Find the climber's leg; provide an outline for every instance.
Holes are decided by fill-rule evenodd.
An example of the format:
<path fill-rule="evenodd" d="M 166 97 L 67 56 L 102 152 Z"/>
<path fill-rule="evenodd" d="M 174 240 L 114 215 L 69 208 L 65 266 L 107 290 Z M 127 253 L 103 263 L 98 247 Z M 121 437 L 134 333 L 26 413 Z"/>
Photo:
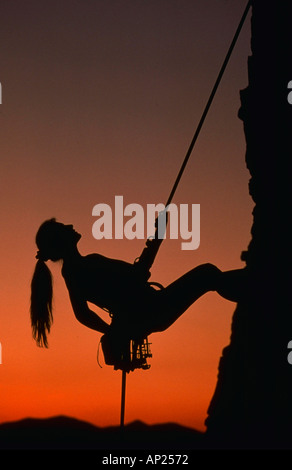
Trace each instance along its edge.
<path fill-rule="evenodd" d="M 211 264 L 203 264 L 193 269 L 178 279 L 161 291 L 155 292 L 152 312 L 149 316 L 149 325 L 151 325 L 152 332 L 165 330 L 177 320 L 196 300 L 209 291 L 217 291 L 220 295 L 229 300 L 237 301 L 244 290 L 246 274 L 244 269 L 225 272 L 220 271 L 217 267 Z"/>

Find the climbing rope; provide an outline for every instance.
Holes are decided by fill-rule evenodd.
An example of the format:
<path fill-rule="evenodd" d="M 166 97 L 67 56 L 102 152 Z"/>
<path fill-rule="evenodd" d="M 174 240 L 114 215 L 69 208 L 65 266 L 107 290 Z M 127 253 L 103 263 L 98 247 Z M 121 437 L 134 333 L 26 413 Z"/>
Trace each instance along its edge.
<path fill-rule="evenodd" d="M 212 103 L 229 61 L 249 11 L 252 1 L 249 0 L 240 21 L 220 70 L 201 117 L 191 142 L 184 159 L 175 181 L 168 198 L 165 206 L 166 210 L 173 198 L 184 172 L 200 133 Z M 164 238 L 158 238 L 158 219 L 156 219 L 155 235 L 146 241 L 146 245 L 139 258 L 135 259 L 135 263 L 141 266 L 141 270 L 144 270 L 144 273 L 150 276 L 149 271 L 153 263 L 157 253 Z M 166 225 L 168 221 L 168 217 L 166 217 Z"/>
<path fill-rule="evenodd" d="M 202 115 L 196 130 L 181 167 L 167 201 L 166 206 L 170 204 L 173 198 L 180 181 L 190 157 L 197 140 L 214 98 L 231 56 L 241 31 L 246 19 L 248 13 L 251 6 L 251 0 L 249 1 L 245 9 L 239 24 L 227 53 L 220 70 Z"/>

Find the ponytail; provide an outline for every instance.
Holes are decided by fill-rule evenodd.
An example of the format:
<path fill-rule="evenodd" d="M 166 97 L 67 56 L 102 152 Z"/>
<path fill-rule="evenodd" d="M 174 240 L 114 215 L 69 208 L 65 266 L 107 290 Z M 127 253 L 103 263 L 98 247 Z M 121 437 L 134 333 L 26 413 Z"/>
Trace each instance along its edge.
<path fill-rule="evenodd" d="M 53 293 L 51 272 L 43 260 L 38 259 L 31 283 L 31 301 L 30 312 L 32 332 L 33 337 L 39 347 L 48 347 L 47 334 L 50 333 L 50 329 L 53 322 L 52 307 L 52 297 Z"/>

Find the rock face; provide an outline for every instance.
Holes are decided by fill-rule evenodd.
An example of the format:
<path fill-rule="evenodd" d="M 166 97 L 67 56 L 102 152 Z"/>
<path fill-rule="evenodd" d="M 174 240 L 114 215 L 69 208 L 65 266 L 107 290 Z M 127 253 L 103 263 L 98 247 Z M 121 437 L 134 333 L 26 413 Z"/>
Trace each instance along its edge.
<path fill-rule="evenodd" d="M 246 141 L 246 164 L 250 173 L 249 192 L 254 202 L 252 236 L 248 249 L 241 254 L 248 271 L 246 294 L 239 302 L 234 313 L 230 343 L 223 351 L 219 366 L 218 382 L 208 412 L 206 433 L 212 445 L 221 447 L 292 448 L 292 367 L 287 358 L 289 353 L 288 344 L 292 337 L 292 285 L 291 262 L 292 228 L 291 220 L 292 212 L 292 106 L 288 100 L 288 85 L 292 78 L 292 0 L 274 1 L 252 0 L 251 45 L 252 55 L 248 60 L 248 87 L 240 92 L 241 102 L 239 117 L 243 122 Z"/>

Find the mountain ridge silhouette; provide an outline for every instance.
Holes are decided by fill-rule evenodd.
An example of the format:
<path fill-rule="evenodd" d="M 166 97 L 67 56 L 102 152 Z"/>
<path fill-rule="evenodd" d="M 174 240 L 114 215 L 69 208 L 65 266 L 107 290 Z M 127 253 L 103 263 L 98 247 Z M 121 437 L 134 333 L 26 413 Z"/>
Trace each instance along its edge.
<path fill-rule="evenodd" d="M 117 426 L 99 427 L 86 421 L 62 415 L 45 418 L 24 418 L 17 421 L 5 422 L 0 425 L 0 449 L 32 449 L 101 449 L 105 450 L 124 449 L 198 449 L 204 447 L 204 433 L 172 422 L 147 425 L 142 421 L 137 420 L 125 425 L 124 430 Z"/>

